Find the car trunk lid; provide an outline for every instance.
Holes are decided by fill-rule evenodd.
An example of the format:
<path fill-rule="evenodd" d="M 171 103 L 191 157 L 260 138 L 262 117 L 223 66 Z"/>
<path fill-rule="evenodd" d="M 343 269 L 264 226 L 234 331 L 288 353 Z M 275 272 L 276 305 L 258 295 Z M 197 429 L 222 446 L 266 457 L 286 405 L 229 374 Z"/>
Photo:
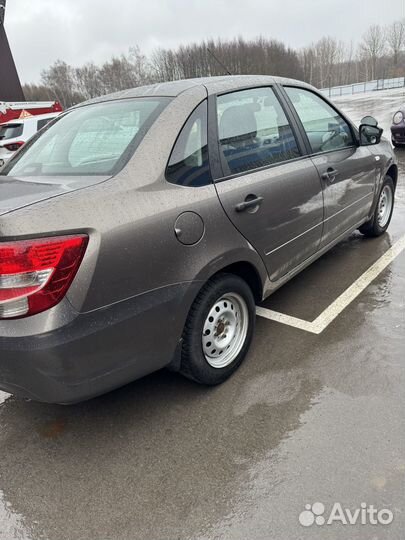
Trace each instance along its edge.
<path fill-rule="evenodd" d="M 33 204 L 96 184 L 109 178 L 105 176 L 73 177 L 18 177 L 0 176 L 0 216 Z"/>

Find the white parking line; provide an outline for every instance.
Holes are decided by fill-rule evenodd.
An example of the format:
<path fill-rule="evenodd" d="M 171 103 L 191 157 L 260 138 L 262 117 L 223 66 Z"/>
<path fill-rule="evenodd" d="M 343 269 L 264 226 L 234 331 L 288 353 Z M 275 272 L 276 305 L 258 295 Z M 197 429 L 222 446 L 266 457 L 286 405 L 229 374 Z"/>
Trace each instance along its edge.
<path fill-rule="evenodd" d="M 354 300 L 379 276 L 381 272 L 385 270 L 405 248 L 405 235 L 399 240 L 367 270 L 347 289 L 312 322 L 297 318 L 262 307 L 257 307 L 256 310 L 257 315 L 292 327 L 316 334 L 322 333 L 340 314 L 350 303 Z"/>

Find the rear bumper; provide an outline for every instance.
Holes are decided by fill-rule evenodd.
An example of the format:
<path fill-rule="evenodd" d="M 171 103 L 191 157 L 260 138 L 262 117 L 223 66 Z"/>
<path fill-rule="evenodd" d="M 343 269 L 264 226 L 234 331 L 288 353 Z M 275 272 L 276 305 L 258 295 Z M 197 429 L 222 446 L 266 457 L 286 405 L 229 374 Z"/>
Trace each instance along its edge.
<path fill-rule="evenodd" d="M 12 324 L 12 321 L 0 321 L 0 389 L 24 397 L 51 403 L 73 403 L 88 399 L 123 385 L 168 365 L 175 359 L 189 307 L 200 285 L 196 282 L 187 282 L 158 289 L 93 312 L 81 314 L 75 313 L 68 324 L 52 331 L 30 335 L 11 336 L 2 331 L 2 323 Z M 19 320 L 29 323 L 30 318 Z"/>

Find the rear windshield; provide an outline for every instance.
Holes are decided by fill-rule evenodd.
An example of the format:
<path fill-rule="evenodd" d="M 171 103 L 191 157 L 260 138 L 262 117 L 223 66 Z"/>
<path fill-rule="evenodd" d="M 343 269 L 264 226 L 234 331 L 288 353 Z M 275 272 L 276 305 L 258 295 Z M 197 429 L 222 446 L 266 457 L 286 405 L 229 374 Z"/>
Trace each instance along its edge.
<path fill-rule="evenodd" d="M 136 98 L 136 99 L 107 102 L 81 107 L 68 112 L 37 135 L 5 167 L 0 174 L 20 177 L 29 176 L 40 176 L 113 175 L 124 166 L 154 121 L 169 101 L 169 98 Z"/>
<path fill-rule="evenodd" d="M 0 141 L 3 140 L 9 139 L 16 138 L 21 136 L 23 132 L 23 124 L 2 124 L 4 125 L 0 125 Z"/>

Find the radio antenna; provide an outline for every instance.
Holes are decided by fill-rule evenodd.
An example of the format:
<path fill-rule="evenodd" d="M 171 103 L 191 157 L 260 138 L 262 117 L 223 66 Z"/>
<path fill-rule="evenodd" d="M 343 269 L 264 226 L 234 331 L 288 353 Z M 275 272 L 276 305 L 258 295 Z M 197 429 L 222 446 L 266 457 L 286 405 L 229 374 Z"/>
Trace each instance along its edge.
<path fill-rule="evenodd" d="M 209 47 L 207 47 L 207 50 L 208 52 L 225 71 L 228 75 L 232 75 L 232 74 L 227 68 L 224 64 L 224 63 L 219 60 L 215 54 L 211 51 Z"/>

